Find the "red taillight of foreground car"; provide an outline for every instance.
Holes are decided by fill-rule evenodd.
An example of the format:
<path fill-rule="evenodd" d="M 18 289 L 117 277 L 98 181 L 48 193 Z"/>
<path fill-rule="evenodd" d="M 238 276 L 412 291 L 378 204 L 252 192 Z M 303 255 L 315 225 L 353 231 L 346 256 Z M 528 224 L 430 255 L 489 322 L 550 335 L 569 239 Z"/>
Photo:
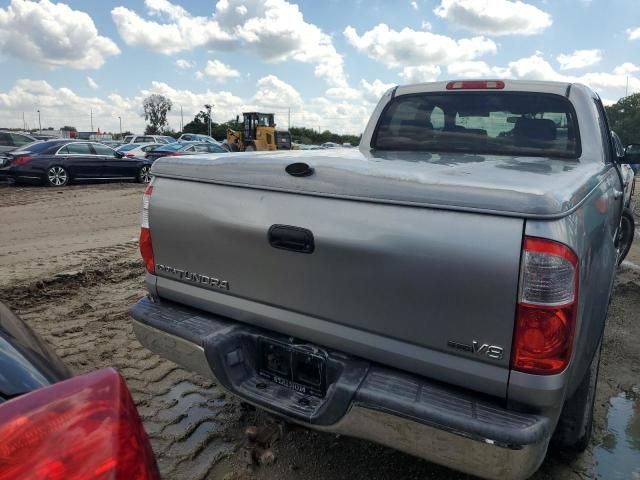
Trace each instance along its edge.
<path fill-rule="evenodd" d="M 13 160 L 13 165 L 23 165 L 28 163 L 32 161 L 33 158 L 29 155 L 17 155 Z"/>
<path fill-rule="evenodd" d="M 151 447 L 125 382 L 114 369 L 104 369 L 55 384 L 16 398 L 0 406 L 0 480 L 114 480 L 119 479 L 156 480 L 160 478 Z"/>
<path fill-rule="evenodd" d="M 569 247 L 557 242 L 538 238 L 526 237 L 524 242 L 519 297 L 516 319 L 511 366 L 514 370 L 532 374 L 547 375 L 559 373 L 564 370 L 570 361 L 576 320 L 578 297 L 578 257 Z"/>
<path fill-rule="evenodd" d="M 151 195 L 153 191 L 153 187 L 150 183 L 146 188 L 143 195 L 143 206 L 142 213 L 141 230 L 139 240 L 139 244 L 140 252 L 144 262 L 146 270 L 150 273 L 155 273 L 155 266 L 149 222 L 149 208 Z"/>

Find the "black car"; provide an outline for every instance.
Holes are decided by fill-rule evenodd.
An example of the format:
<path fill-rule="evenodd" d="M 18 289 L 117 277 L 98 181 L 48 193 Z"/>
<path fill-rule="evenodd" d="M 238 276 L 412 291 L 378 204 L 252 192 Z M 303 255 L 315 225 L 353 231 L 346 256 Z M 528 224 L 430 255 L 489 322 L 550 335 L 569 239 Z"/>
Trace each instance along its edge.
<path fill-rule="evenodd" d="M 206 142 L 175 142 L 157 148 L 145 155 L 146 159 L 155 160 L 160 157 L 169 156 L 176 156 L 191 155 L 211 153 L 229 153 L 221 144 Z"/>
<path fill-rule="evenodd" d="M 55 353 L 21 320 L 0 301 L 0 439 L 0 479 L 22 480 L 41 479 L 81 479 L 85 480 L 118 479 L 160 480 L 158 468 L 148 439 L 125 381 L 115 370 L 108 368 L 73 377 Z"/>
<path fill-rule="evenodd" d="M 27 144 L 20 149 L 0 155 L 0 177 L 8 178 L 20 183 L 34 183 L 60 187 L 72 182 L 95 180 L 135 180 L 142 183 L 147 183 L 151 180 L 150 169 L 152 161 L 142 158 L 128 158 L 104 144 L 96 142 L 65 139 L 57 139 Z"/>

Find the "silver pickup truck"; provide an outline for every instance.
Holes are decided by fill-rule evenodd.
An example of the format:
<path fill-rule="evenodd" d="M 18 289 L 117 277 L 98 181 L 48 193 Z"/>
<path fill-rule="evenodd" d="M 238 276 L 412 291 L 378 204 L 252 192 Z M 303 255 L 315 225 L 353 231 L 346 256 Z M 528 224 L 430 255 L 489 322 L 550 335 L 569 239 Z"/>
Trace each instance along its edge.
<path fill-rule="evenodd" d="M 524 479 L 539 467 L 550 443 L 579 451 L 588 445 L 603 330 L 622 244 L 621 220 L 625 210 L 621 163 L 640 163 L 640 155 L 616 151 L 600 98 L 584 85 L 504 80 L 442 82 L 394 87 L 384 94 L 370 120 L 358 149 L 246 153 L 233 155 L 159 159 L 153 166 L 154 181 L 145 191 L 140 246 L 147 271 L 148 295 L 131 308 L 135 333 L 144 346 L 185 367 L 214 379 L 236 396 L 289 421 L 315 429 L 369 439 L 449 467 L 485 478 Z"/>

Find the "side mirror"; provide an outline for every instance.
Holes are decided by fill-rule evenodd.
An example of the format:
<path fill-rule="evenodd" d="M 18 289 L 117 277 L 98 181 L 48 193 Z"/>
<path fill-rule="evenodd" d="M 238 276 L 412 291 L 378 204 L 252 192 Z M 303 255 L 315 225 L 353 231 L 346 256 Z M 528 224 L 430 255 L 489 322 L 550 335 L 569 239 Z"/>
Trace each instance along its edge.
<path fill-rule="evenodd" d="M 123 158 L 124 156 L 125 155 L 121 152 L 117 151 L 113 152 L 115 153 L 115 157 L 118 158 Z"/>
<path fill-rule="evenodd" d="M 640 164 L 640 144 L 629 144 L 625 149 L 625 154 L 622 159 L 622 163 L 629 164 Z"/>

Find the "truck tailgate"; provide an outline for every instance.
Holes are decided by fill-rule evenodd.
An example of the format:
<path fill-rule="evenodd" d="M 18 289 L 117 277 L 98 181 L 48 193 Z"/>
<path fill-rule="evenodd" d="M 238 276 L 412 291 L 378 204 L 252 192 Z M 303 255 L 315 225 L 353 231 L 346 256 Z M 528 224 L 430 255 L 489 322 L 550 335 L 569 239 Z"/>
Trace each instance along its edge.
<path fill-rule="evenodd" d="M 305 195 L 156 177 L 151 201 L 150 221 L 159 295 L 248 323 L 255 324 L 422 374 L 460 383 L 477 380 L 476 389 L 503 396 L 506 391 L 518 282 L 523 219 Z M 267 233 L 274 224 L 305 228 L 313 234 L 314 252 L 304 253 L 273 247 Z M 464 348 L 474 344 L 503 348 L 503 358 L 490 358 L 484 348 Z M 340 335 L 330 335 L 334 328 L 341 328 Z"/>

